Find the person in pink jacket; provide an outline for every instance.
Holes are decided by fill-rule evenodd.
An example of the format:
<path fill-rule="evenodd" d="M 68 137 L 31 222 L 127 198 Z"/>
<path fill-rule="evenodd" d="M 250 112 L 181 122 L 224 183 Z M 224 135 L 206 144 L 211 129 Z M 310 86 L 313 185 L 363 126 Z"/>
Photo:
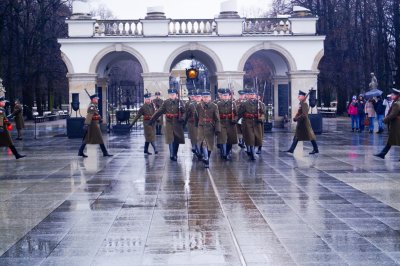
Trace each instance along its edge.
<path fill-rule="evenodd" d="M 352 132 L 360 130 L 359 129 L 358 127 L 359 123 L 358 118 L 358 114 L 357 97 L 354 95 L 352 98 L 352 100 L 349 105 L 347 111 L 351 118 L 351 120 Z"/>

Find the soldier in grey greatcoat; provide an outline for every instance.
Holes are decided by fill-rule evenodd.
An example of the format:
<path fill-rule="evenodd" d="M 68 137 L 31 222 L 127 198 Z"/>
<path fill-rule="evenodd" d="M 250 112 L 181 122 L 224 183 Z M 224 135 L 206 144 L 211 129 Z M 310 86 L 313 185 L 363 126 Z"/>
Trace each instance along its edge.
<path fill-rule="evenodd" d="M 241 104 L 238 113 L 238 118 L 242 120 L 242 130 L 245 143 L 247 147 L 247 153 L 251 160 L 255 160 L 255 146 L 261 146 L 263 139 L 263 122 L 265 119 L 265 110 L 262 109 L 263 107 L 262 103 L 257 99 L 257 94 L 255 90 L 247 90 L 247 96 L 248 100 Z"/>
<path fill-rule="evenodd" d="M 191 92 L 190 94 L 189 92 L 190 101 L 187 102 L 185 107 L 186 111 L 185 119 L 185 123 L 187 126 L 188 132 L 188 136 L 191 142 L 192 148 L 192 152 L 199 158 L 201 158 L 201 153 L 200 148 L 197 144 L 198 130 L 195 122 L 196 110 L 197 105 L 201 102 L 201 94 L 198 92 Z"/>
<path fill-rule="evenodd" d="M 379 154 L 374 155 L 383 159 L 385 158 L 385 156 L 389 151 L 392 146 L 400 146 L 400 90 L 394 89 L 393 87 L 393 91 L 391 94 L 392 104 L 389 111 L 387 116 L 384 118 L 383 122 L 388 125 L 389 130 L 389 134 L 386 146 L 383 149 Z"/>
<path fill-rule="evenodd" d="M 220 118 L 221 128 L 221 133 L 218 135 L 217 142 L 220 146 L 221 152 L 221 157 L 226 160 L 230 160 L 230 153 L 232 149 L 233 145 L 238 143 L 237 130 L 236 124 L 237 122 L 237 109 L 236 104 L 232 97 L 230 89 L 220 89 L 220 100 L 216 102 L 218 109 Z"/>
<path fill-rule="evenodd" d="M 202 102 L 196 105 L 196 124 L 198 127 L 198 145 L 202 147 L 202 152 L 204 165 L 205 169 L 209 167 L 209 159 L 215 143 L 215 135 L 218 135 L 221 131 L 219 114 L 218 107 L 215 103 L 211 102 L 211 96 L 210 92 L 202 92 Z"/>
<path fill-rule="evenodd" d="M 15 125 L 17 130 L 17 134 L 18 134 L 16 139 L 18 140 L 22 140 L 22 129 L 24 129 L 23 109 L 19 100 L 17 99 L 16 98 L 15 103 L 14 109 L 13 112 L 7 118 L 14 117 Z"/>
<path fill-rule="evenodd" d="M 4 97 L 0 97 L 0 147 L 9 147 L 16 159 L 20 159 L 26 156 L 24 155 L 19 154 L 14 145 L 9 132 L 8 127 L 10 124 L 6 116 L 6 111 L 4 108 L 6 103 Z"/>
<path fill-rule="evenodd" d="M 179 144 L 184 144 L 185 142 L 183 125 L 184 121 L 185 110 L 183 101 L 178 98 L 178 91 L 173 88 L 168 89 L 168 93 L 169 99 L 165 100 L 160 108 L 156 112 L 152 117 L 149 122 L 151 124 L 155 123 L 158 118 L 165 113 L 166 120 L 165 129 L 164 131 L 165 135 L 165 142 L 169 145 L 170 157 L 171 161 L 177 161 L 177 155 L 179 147 Z"/>
<path fill-rule="evenodd" d="M 242 124 L 242 120 L 238 120 L 237 127 L 236 125 L 237 130 L 238 140 L 239 144 L 238 144 L 240 148 L 245 148 L 245 144 L 243 139 Z M 238 91 L 239 97 L 240 98 L 235 101 L 237 109 L 238 110 L 240 109 L 240 105 L 245 102 L 247 101 L 246 96 L 246 94 L 244 90 L 240 90 Z"/>
<path fill-rule="evenodd" d="M 309 154 L 314 154 L 319 153 L 318 144 L 317 146 L 316 138 L 314 133 L 308 116 L 309 108 L 308 104 L 306 102 L 306 93 L 300 90 L 299 89 L 298 100 L 300 101 L 299 108 L 297 113 L 293 119 L 294 122 L 297 122 L 295 134 L 291 147 L 284 152 L 293 153 L 297 145 L 298 141 L 311 141 L 313 149 Z"/>
<path fill-rule="evenodd" d="M 144 93 L 144 103 L 140 108 L 137 114 L 133 120 L 131 124 L 131 127 L 137 122 L 139 118 L 143 117 L 143 127 L 145 139 L 144 152 L 145 154 L 149 155 L 153 154 L 148 151 L 148 149 L 150 144 L 152 145 L 155 154 L 158 154 L 157 147 L 156 149 L 155 142 L 155 126 L 154 124 L 150 124 L 149 122 L 152 116 L 155 112 L 155 107 L 151 100 L 151 95 L 150 93 L 146 93 L 145 95 Z"/>
<path fill-rule="evenodd" d="M 164 101 L 161 97 L 161 92 L 157 91 L 156 93 L 155 91 L 155 97 L 152 101 L 156 109 L 156 111 L 161 107 Z M 157 120 L 155 126 L 156 131 L 156 135 L 162 135 L 162 134 L 163 116 L 160 116 Z"/>
<path fill-rule="evenodd" d="M 105 146 L 100 128 L 100 124 L 102 120 L 98 108 L 98 102 L 99 98 L 97 94 L 95 94 L 90 96 L 91 102 L 88 107 L 86 118 L 84 124 L 84 136 L 83 141 L 78 153 L 78 156 L 89 157 L 83 152 L 87 144 L 99 144 L 102 151 L 104 157 L 110 157 L 114 155 L 109 154 Z"/>

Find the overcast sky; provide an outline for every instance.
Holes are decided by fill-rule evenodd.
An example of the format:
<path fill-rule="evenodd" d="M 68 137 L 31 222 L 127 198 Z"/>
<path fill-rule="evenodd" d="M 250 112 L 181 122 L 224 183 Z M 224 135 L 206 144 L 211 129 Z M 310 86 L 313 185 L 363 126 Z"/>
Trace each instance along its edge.
<path fill-rule="evenodd" d="M 145 18 L 148 6 L 156 6 L 163 5 L 167 18 L 213 18 L 220 13 L 220 3 L 226 0 L 202 0 L 198 1 L 188 0 L 89 0 L 93 8 L 100 4 L 107 6 L 118 19 L 132 19 Z M 238 10 L 242 16 L 253 17 L 261 11 L 262 12 L 269 10 L 272 0 L 237 0 Z"/>

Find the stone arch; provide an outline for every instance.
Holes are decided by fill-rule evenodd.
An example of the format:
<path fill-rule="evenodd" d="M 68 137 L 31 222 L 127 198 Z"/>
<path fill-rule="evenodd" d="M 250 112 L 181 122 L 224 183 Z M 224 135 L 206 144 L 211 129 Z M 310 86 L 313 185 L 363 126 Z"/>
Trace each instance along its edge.
<path fill-rule="evenodd" d="M 273 43 L 269 43 L 265 42 L 265 43 L 260 44 L 253 47 L 248 50 L 242 57 L 239 63 L 238 67 L 238 71 L 243 71 L 245 64 L 250 57 L 255 53 L 262 50 L 269 50 L 277 52 L 283 59 L 286 63 L 289 68 L 289 71 L 295 71 L 297 70 L 297 66 L 295 61 L 291 54 L 286 49 L 279 45 Z"/>
<path fill-rule="evenodd" d="M 122 52 L 122 51 L 126 52 L 130 54 L 138 60 L 142 67 L 144 73 L 149 72 L 149 68 L 147 63 L 145 59 L 138 51 L 131 47 L 120 44 L 116 44 L 105 48 L 96 54 L 96 55 L 93 59 L 90 65 L 89 72 L 90 73 L 96 73 L 98 64 L 100 63 L 104 56 L 112 52 Z"/>
<path fill-rule="evenodd" d="M 317 55 L 315 56 L 312 67 L 312 71 L 318 71 L 318 67 L 320 62 L 324 55 L 324 49 L 320 50 L 322 51 L 319 51 Z"/>
<path fill-rule="evenodd" d="M 221 61 L 217 54 L 211 49 L 203 45 L 196 43 L 190 43 L 188 44 L 180 47 L 173 51 L 167 59 L 165 64 L 164 67 L 164 72 L 169 73 L 173 63 L 178 56 L 185 52 L 190 51 L 198 51 L 203 52 L 203 53 L 208 55 L 213 62 L 215 66 L 215 72 L 223 72 L 223 66 Z"/>
<path fill-rule="evenodd" d="M 70 60 L 65 53 L 61 52 L 61 57 L 67 68 L 68 74 L 74 74 L 74 70 L 72 62 Z"/>

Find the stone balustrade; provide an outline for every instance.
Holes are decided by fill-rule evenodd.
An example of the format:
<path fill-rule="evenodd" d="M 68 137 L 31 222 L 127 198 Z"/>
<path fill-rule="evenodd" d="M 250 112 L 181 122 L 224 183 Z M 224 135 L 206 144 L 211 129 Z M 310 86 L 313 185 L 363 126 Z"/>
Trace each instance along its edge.
<path fill-rule="evenodd" d="M 260 35 L 264 34 L 279 35 L 286 35 L 291 34 L 291 26 L 290 22 L 288 18 L 246 18 L 243 24 L 243 35 Z"/>
<path fill-rule="evenodd" d="M 131 37 L 138 36 L 143 36 L 143 26 L 140 20 L 97 20 L 94 25 L 94 36 L 127 36 Z"/>
<path fill-rule="evenodd" d="M 214 19 L 172 19 L 169 24 L 169 35 L 217 35 L 217 25 Z"/>
<path fill-rule="evenodd" d="M 287 35 L 292 34 L 291 29 L 291 24 L 288 18 L 245 18 L 243 22 L 243 30 L 242 28 L 243 35 Z M 218 35 L 218 24 L 215 19 L 170 19 L 168 26 L 168 36 L 197 35 Z M 94 23 L 93 36 L 99 37 L 104 36 L 127 36 L 131 37 L 140 36 L 140 37 L 144 35 L 143 30 L 143 22 L 139 20 L 96 20 Z"/>

